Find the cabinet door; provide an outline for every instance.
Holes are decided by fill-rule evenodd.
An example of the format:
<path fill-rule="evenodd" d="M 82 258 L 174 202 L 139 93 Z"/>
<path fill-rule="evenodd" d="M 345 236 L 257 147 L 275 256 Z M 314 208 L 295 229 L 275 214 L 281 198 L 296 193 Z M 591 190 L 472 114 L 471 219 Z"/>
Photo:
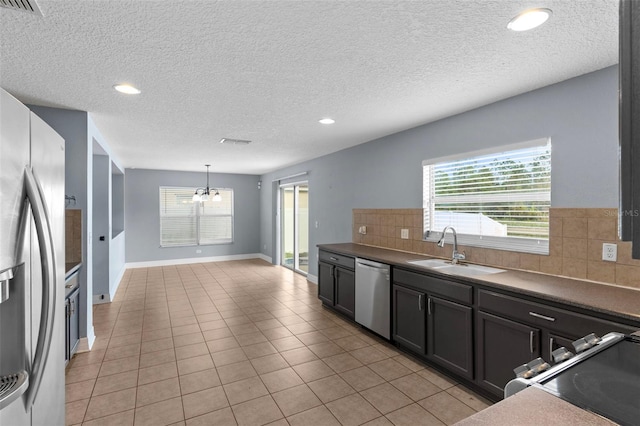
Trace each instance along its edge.
<path fill-rule="evenodd" d="M 354 319 L 355 305 L 355 272 L 347 269 L 337 267 L 334 269 L 335 289 L 335 309 Z"/>
<path fill-rule="evenodd" d="M 472 308 L 432 296 L 427 299 L 428 327 L 428 357 L 452 371 L 466 378 L 473 379 L 473 346 Z"/>
<path fill-rule="evenodd" d="M 334 301 L 334 266 L 323 262 L 319 262 L 318 267 L 318 298 L 328 305 L 333 307 Z"/>
<path fill-rule="evenodd" d="M 497 396 L 502 398 L 505 384 L 515 377 L 513 369 L 540 356 L 540 330 L 529 326 L 479 311 L 477 315 L 477 383 Z"/>
<path fill-rule="evenodd" d="M 393 285 L 393 339 L 399 344 L 417 353 L 422 354 L 426 354 L 426 313 L 424 308 L 426 297 L 424 293 L 415 291 L 401 286 Z"/>

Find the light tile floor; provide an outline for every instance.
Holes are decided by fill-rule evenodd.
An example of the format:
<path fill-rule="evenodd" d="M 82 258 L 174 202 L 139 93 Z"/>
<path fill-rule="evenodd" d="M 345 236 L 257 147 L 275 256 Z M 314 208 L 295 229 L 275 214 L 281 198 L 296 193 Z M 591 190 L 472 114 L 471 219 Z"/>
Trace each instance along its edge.
<path fill-rule="evenodd" d="M 317 286 L 285 268 L 273 266 L 259 259 L 127 270 L 113 303 L 94 306 L 94 325 L 97 338 L 92 351 L 76 355 L 69 364 L 66 374 L 66 417 L 68 425 L 288 425 L 433 425 L 452 424 L 488 406 L 489 402 L 457 383 L 404 354 L 374 335 L 322 307 L 316 295 Z"/>

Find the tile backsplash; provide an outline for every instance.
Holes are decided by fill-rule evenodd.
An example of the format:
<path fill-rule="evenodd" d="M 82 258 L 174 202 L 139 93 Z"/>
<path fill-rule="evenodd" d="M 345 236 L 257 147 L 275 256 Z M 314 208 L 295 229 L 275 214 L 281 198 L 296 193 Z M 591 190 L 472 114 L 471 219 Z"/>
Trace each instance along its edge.
<path fill-rule="evenodd" d="M 65 209 L 65 261 L 69 263 L 82 262 L 82 211 L 78 209 Z"/>
<path fill-rule="evenodd" d="M 550 208 L 550 228 L 549 255 L 540 255 L 466 246 L 460 246 L 458 251 L 464 251 L 469 262 L 524 270 L 595 281 L 640 289 L 640 260 L 631 259 L 631 243 L 619 241 L 617 234 L 618 208 Z M 451 256 L 451 247 L 448 243 L 444 248 L 439 248 L 435 243 L 422 241 L 423 226 L 422 209 L 353 209 L 352 242 L 363 244 L 446 258 Z M 608 262 L 602 260 L 602 243 L 617 243 L 617 262 Z M 409 229 L 409 239 L 401 239 L 401 229 Z M 366 226 L 366 234 L 362 235 L 358 232 L 361 226 Z"/>

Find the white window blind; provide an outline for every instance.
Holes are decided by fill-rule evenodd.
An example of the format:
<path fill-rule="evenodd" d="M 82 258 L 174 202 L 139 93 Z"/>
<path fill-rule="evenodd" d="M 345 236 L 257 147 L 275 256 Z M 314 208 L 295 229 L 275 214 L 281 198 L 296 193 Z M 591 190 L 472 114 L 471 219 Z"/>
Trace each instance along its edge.
<path fill-rule="evenodd" d="M 423 162 L 423 195 L 425 240 L 438 241 L 445 226 L 453 226 L 457 231 L 459 244 L 544 254 L 548 254 L 549 214 L 551 183 L 551 146 L 548 138 L 501 148 L 493 152 L 487 151 L 468 154 L 463 159 L 459 156 Z"/>
<path fill-rule="evenodd" d="M 211 196 L 207 202 L 192 202 L 193 188 L 168 187 L 160 187 L 160 245 L 164 247 L 198 245 L 207 245 L 233 242 L 233 189 L 218 189 L 222 198 L 219 202 L 213 201 Z"/>

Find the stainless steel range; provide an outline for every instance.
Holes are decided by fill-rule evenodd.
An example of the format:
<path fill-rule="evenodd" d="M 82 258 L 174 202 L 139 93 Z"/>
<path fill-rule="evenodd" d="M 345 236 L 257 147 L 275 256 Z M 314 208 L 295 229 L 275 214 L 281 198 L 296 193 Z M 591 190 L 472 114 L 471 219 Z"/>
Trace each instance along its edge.
<path fill-rule="evenodd" d="M 601 338 L 591 334 L 573 342 L 572 352 L 565 348 L 560 348 L 553 352 L 555 364 L 553 367 L 539 358 L 514 369 L 517 377 L 509 382 L 505 388 L 505 398 L 510 396 L 529 386 L 535 386 L 577 406 L 600 415 L 622 425 L 640 425 L 640 331 L 629 335 L 618 333 L 609 333 Z"/>

